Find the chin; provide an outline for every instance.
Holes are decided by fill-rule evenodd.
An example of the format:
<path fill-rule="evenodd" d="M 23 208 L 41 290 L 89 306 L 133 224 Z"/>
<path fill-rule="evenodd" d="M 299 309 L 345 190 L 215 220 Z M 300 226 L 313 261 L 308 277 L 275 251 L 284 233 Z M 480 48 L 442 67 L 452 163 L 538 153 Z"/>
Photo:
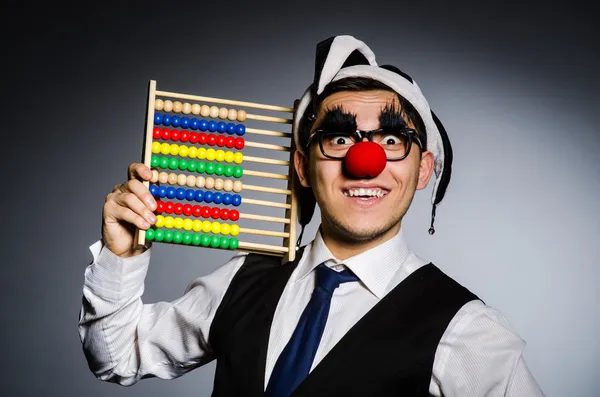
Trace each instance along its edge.
<path fill-rule="evenodd" d="M 401 218 L 395 219 L 390 218 L 382 219 L 377 219 L 361 217 L 354 222 L 350 219 L 342 220 L 335 216 L 324 216 L 323 223 L 327 225 L 327 229 L 337 237 L 344 241 L 355 242 L 363 242 L 373 240 L 382 236 L 391 230 L 400 223 Z"/>

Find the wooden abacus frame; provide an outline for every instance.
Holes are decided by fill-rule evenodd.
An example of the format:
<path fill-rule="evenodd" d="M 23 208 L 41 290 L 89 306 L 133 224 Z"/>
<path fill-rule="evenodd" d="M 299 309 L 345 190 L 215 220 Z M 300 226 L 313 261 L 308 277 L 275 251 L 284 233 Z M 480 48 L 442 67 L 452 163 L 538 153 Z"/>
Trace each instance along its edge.
<path fill-rule="evenodd" d="M 160 177 L 164 181 L 166 177 L 171 177 L 169 184 L 181 186 L 204 188 L 207 183 L 207 190 L 214 186 L 215 180 L 209 177 L 171 174 L 166 176 L 152 166 L 156 105 L 158 100 L 170 101 L 185 107 L 177 110 L 163 110 L 167 113 L 183 113 L 192 117 L 196 115 L 208 118 L 235 121 L 255 120 L 275 123 L 292 124 L 295 116 L 295 108 L 291 108 L 233 100 L 208 97 L 156 90 L 156 80 L 150 80 L 148 89 L 147 110 L 142 160 L 145 165 L 153 170 L 153 181 Z M 243 175 L 287 180 L 287 189 L 282 189 L 244 184 L 235 182 L 237 188 L 246 190 L 286 195 L 286 203 L 241 198 L 242 203 L 285 208 L 285 217 L 281 218 L 252 214 L 239 214 L 239 219 L 248 219 L 280 223 L 284 223 L 284 232 L 257 229 L 239 228 L 239 233 L 243 233 L 284 238 L 281 246 L 240 241 L 235 250 L 269 255 L 282 256 L 282 263 L 294 260 L 296 251 L 297 199 L 295 191 L 296 176 L 293 159 L 295 148 L 292 133 L 252 128 L 245 128 L 245 133 L 258 135 L 290 138 L 290 147 L 256 142 L 243 142 L 244 146 L 277 151 L 290 151 L 288 160 L 246 156 L 242 155 L 244 161 L 283 166 L 288 166 L 287 175 L 267 172 L 244 170 Z M 242 110 L 219 108 L 216 104 L 288 113 L 292 115 L 292 119 L 254 114 L 249 114 Z M 135 244 L 139 247 L 146 243 L 146 230 L 137 229 Z M 231 192 L 232 182 L 225 182 Z M 150 189 L 150 182 L 145 181 L 144 185 Z M 182 104 L 179 100 L 191 101 L 193 105 L 186 102 Z M 207 107 L 211 113 L 207 114 Z"/>

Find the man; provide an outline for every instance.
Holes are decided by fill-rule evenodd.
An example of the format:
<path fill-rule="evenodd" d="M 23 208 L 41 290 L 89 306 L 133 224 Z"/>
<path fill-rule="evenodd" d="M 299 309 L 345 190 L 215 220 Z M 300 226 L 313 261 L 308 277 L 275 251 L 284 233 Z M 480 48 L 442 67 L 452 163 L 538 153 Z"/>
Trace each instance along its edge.
<path fill-rule="evenodd" d="M 283 265 L 268 256 L 238 254 L 213 273 L 195 280 L 181 298 L 169 303 L 143 304 L 140 298 L 152 248 L 132 251 L 134 225 L 145 230 L 154 223 L 155 202 L 140 180 L 149 180 L 152 172 L 140 163 L 130 166 L 130 180 L 118 186 L 107 196 L 103 216 L 103 239 L 91 247 L 95 261 L 86 269 L 83 306 L 78 327 L 91 370 L 100 379 L 129 386 L 145 377 L 176 378 L 214 359 L 218 360 L 213 395 L 332 396 L 543 396 L 522 358 L 524 343 L 502 316 L 408 248 L 401 224 L 416 191 L 426 187 L 434 171 L 437 178 L 433 194 L 433 216 L 449 182 L 452 156 L 449 138 L 414 81 L 395 67 L 377 65 L 373 52 L 362 42 L 350 36 L 335 36 L 318 44 L 315 79 L 298 104 L 298 121 L 293 128 L 297 149 L 293 160 L 300 184 L 300 225 L 309 223 L 316 201 L 321 211 L 321 225 L 313 242 L 299 249 L 296 261 Z"/>

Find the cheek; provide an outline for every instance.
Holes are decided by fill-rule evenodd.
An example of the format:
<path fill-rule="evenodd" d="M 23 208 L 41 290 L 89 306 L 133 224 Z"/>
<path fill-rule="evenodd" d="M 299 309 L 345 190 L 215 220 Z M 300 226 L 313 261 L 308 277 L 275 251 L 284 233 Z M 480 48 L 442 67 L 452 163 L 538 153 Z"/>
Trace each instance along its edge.
<path fill-rule="evenodd" d="M 341 162 L 337 161 L 333 161 L 326 159 L 317 159 L 317 161 L 311 163 L 311 168 L 309 172 L 312 185 L 316 195 L 326 194 L 331 191 L 334 186 L 341 175 Z"/>

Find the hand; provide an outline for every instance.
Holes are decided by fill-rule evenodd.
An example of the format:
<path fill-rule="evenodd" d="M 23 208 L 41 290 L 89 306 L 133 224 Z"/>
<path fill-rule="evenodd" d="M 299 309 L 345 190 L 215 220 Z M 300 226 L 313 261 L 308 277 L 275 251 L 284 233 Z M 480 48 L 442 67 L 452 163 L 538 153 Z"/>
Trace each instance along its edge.
<path fill-rule="evenodd" d="M 117 255 L 125 258 L 137 255 L 143 252 L 143 249 L 134 249 L 135 227 L 146 230 L 157 221 L 153 213 L 156 208 L 156 202 L 143 182 L 151 179 L 152 171 L 142 163 L 132 163 L 128 169 L 128 181 L 114 187 L 112 192 L 107 195 L 103 209 L 103 215 L 102 235 L 104 243 L 108 249 Z"/>

